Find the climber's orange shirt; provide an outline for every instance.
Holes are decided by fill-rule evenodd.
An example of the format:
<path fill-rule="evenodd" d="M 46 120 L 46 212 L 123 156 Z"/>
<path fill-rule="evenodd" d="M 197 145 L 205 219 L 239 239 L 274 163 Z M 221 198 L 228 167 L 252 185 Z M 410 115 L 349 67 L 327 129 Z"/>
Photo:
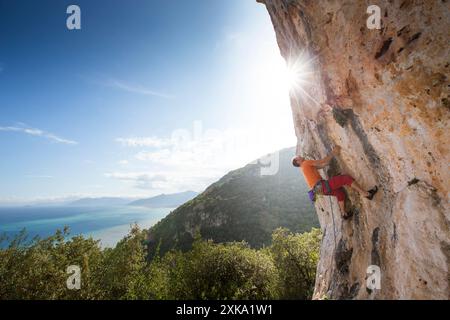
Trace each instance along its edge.
<path fill-rule="evenodd" d="M 313 166 L 314 160 L 304 160 L 301 165 L 301 168 L 304 176 L 307 183 L 310 188 L 313 188 L 318 181 L 323 179 L 322 178 L 317 168 Z"/>

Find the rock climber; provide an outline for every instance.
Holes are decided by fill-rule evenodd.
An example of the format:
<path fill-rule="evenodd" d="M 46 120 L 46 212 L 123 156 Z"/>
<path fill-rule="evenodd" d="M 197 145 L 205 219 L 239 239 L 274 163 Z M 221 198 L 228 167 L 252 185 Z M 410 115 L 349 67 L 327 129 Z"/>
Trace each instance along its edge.
<path fill-rule="evenodd" d="M 339 175 L 331 177 L 327 180 L 323 179 L 318 170 L 328 165 L 331 161 L 333 157 L 339 155 L 340 151 L 340 147 L 337 145 L 327 157 L 319 160 L 307 160 L 300 156 L 299 155 L 292 158 L 292 165 L 300 168 L 310 189 L 308 193 L 310 198 L 314 203 L 318 195 L 328 195 L 337 197 L 338 203 L 340 208 L 341 214 L 344 219 L 348 219 L 353 216 L 353 210 L 345 211 L 345 199 L 346 195 L 343 187 L 347 186 L 355 190 L 363 196 L 371 201 L 378 190 L 377 186 L 376 186 L 368 191 L 366 191 L 356 182 L 354 178 L 349 175 Z"/>

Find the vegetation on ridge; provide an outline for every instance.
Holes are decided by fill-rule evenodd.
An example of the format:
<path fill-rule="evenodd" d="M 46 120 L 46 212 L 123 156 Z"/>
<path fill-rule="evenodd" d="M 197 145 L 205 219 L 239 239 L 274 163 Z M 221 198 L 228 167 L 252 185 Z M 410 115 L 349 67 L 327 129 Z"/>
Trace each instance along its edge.
<path fill-rule="evenodd" d="M 294 234 L 284 229 L 277 229 L 273 234 L 273 245 L 260 249 L 252 249 L 244 242 L 238 242 L 219 244 L 197 238 L 191 250 L 187 252 L 172 250 L 161 257 L 157 256 L 149 262 L 146 256 L 146 232 L 135 228 L 113 248 L 102 249 L 97 241 L 79 235 L 66 240 L 67 230 L 44 239 L 36 238 L 29 242 L 25 241 L 25 233 L 18 235 L 7 248 L 0 249 L 0 299 L 210 299 L 310 299 L 313 289 L 321 235 L 317 228 L 308 233 Z M 69 290 L 65 284 L 70 274 L 65 273 L 68 265 L 78 265 L 81 269 L 81 290 Z"/>

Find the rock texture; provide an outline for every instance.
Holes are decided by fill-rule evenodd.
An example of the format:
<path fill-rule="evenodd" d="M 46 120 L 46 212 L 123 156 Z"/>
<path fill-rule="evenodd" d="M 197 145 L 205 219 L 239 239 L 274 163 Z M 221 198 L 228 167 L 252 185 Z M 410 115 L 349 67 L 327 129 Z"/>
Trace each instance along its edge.
<path fill-rule="evenodd" d="M 379 185 L 380 191 L 371 202 L 350 191 L 348 205 L 358 208 L 359 212 L 348 222 L 340 219 L 337 201 L 326 196 L 315 204 L 324 235 L 317 275 L 314 298 L 351 299 L 448 299 L 450 290 L 449 176 L 449 56 L 450 24 L 449 1 L 401 0 L 397 1 L 279 0 L 257 0 L 266 5 L 274 26 L 281 53 L 290 64 L 299 59 L 306 70 L 301 85 L 291 90 L 291 104 L 298 142 L 297 152 L 312 158 L 324 157 L 336 144 L 342 146 L 343 152 L 324 174 L 328 176 L 338 173 L 349 173 L 365 187 Z M 381 269 L 381 289 L 369 290 L 366 285 L 368 265 L 378 265 Z M 367 6 L 375 4 L 381 8 L 381 29 L 367 29 Z"/>

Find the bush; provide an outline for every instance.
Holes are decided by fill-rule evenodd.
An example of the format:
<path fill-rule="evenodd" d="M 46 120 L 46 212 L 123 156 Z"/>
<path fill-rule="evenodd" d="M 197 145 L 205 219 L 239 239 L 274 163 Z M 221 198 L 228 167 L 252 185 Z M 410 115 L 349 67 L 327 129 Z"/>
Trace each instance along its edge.
<path fill-rule="evenodd" d="M 27 243 L 25 230 L 14 239 L 6 249 L 0 250 L 0 299 L 94 299 L 102 297 L 102 291 L 89 285 L 97 277 L 102 258 L 102 252 L 96 240 L 86 239 L 80 236 L 74 237 L 69 240 L 65 239 L 68 234 L 68 228 L 63 231 L 58 231 L 52 236 L 45 239 L 35 238 Z M 79 265 L 82 270 L 82 283 L 88 284 L 81 290 L 77 291 L 67 290 L 66 281 L 69 275 L 65 273 L 68 265 Z"/>
<path fill-rule="evenodd" d="M 254 299 L 309 299 L 313 291 L 316 267 L 319 255 L 320 233 L 319 229 L 313 229 L 310 233 L 292 234 L 285 229 L 277 229 L 273 234 L 273 244 L 269 247 L 257 250 L 242 242 L 219 244 L 197 238 L 194 243 L 192 250 L 184 253 L 180 251 L 170 251 L 160 258 L 157 254 L 151 262 L 147 261 L 146 232 L 133 227 L 128 235 L 113 248 L 102 249 L 97 241 L 78 236 L 68 239 L 69 233 L 67 228 L 46 239 L 36 238 L 27 242 L 25 232 L 17 236 L 6 249 L 0 249 L 0 299 Z M 66 286 L 68 275 L 65 269 L 70 265 L 78 265 L 81 269 L 81 290 L 69 290 Z"/>
<path fill-rule="evenodd" d="M 277 297 L 276 290 L 277 279 L 278 275 L 270 256 L 262 251 L 250 249 L 246 243 L 215 244 L 211 242 L 197 239 L 194 243 L 192 250 L 186 253 L 172 251 L 166 254 L 160 263 L 166 274 L 168 293 L 166 298 L 171 299 L 273 299 Z"/>
<path fill-rule="evenodd" d="M 106 248 L 103 253 L 103 260 L 101 273 L 99 273 L 95 285 L 100 288 L 105 292 L 105 297 L 109 299 L 148 299 L 152 294 L 149 273 L 149 266 L 146 261 L 146 252 L 144 244 L 145 237 L 145 233 L 141 231 L 135 225 L 126 237 L 119 241 L 114 248 Z"/>
<path fill-rule="evenodd" d="M 321 233 L 319 229 L 313 228 L 310 233 L 296 234 L 289 233 L 287 229 L 280 228 L 274 231 L 271 251 L 275 265 L 279 273 L 279 286 L 280 298 L 285 299 L 311 299 L 313 293 L 315 281 L 316 271 L 319 256 Z"/>

